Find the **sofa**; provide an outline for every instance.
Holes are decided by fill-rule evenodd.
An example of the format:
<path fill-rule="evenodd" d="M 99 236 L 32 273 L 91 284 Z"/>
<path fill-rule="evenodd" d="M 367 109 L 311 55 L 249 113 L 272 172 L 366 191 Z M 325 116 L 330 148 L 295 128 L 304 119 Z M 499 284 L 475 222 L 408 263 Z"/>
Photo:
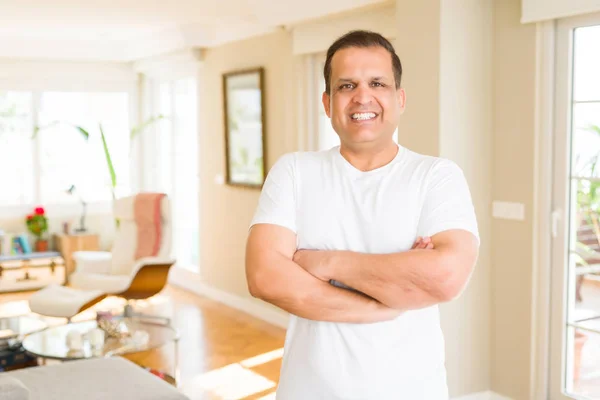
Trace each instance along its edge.
<path fill-rule="evenodd" d="M 0 373 L 0 400 L 93 400 L 116 399 L 139 400 L 189 400 L 189 398 L 181 393 L 173 386 L 133 363 L 123 358 L 113 357 L 71 361 L 56 365 L 27 368 Z"/>

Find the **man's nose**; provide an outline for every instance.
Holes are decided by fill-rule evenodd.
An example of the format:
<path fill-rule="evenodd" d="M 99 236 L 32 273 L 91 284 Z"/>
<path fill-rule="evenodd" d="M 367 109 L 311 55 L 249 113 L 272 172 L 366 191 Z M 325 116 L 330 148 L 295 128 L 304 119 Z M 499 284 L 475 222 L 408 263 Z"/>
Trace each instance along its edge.
<path fill-rule="evenodd" d="M 372 99 L 372 94 L 369 88 L 363 85 L 359 85 L 355 90 L 354 93 L 353 101 L 358 104 L 364 105 L 370 103 Z"/>

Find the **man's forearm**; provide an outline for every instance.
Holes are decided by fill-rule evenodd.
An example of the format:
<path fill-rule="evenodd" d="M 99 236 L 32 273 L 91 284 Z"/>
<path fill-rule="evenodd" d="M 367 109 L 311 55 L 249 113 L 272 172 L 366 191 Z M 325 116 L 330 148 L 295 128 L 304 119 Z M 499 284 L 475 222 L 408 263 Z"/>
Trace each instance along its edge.
<path fill-rule="evenodd" d="M 340 282 L 372 297 L 392 308 L 407 310 L 427 307 L 445 301 L 448 294 L 445 289 L 449 279 L 452 279 L 447 268 L 443 267 L 444 260 L 442 254 L 435 250 L 412 250 L 407 252 L 388 254 L 368 254 L 345 251 L 332 252 L 332 265 L 330 278 Z"/>
<path fill-rule="evenodd" d="M 335 322 L 358 323 L 370 323 L 391 320 L 400 314 L 398 310 L 394 310 L 367 296 L 345 289 L 339 288 L 316 278 L 307 272 L 298 265 L 281 255 L 275 259 L 265 260 L 271 267 L 263 271 L 263 278 L 257 276 L 257 279 L 264 279 L 263 282 L 253 295 L 299 317 L 313 320 Z"/>
<path fill-rule="evenodd" d="M 387 254 L 369 254 L 344 251 L 299 250 L 294 254 L 293 261 L 316 277 L 324 281 L 335 281 L 352 288 L 372 298 L 389 307 L 401 311 L 422 308 L 454 299 L 466 285 L 477 258 L 479 245 L 476 236 L 466 230 L 448 230 L 433 236 L 428 244 L 417 242 L 410 251 Z"/>

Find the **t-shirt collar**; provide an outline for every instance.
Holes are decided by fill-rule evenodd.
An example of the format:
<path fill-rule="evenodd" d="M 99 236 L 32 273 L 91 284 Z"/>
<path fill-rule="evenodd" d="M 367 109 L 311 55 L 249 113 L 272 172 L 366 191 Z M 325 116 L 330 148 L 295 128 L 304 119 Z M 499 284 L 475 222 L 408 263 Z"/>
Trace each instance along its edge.
<path fill-rule="evenodd" d="M 378 168 L 372 170 L 366 171 L 362 171 L 353 166 L 349 161 L 344 158 L 341 154 L 339 145 L 331 149 L 334 154 L 334 156 L 339 164 L 351 177 L 356 178 L 363 178 L 378 175 L 386 172 L 396 164 L 402 157 L 406 149 L 400 145 L 396 143 L 398 147 L 397 153 L 393 159 L 388 163 Z"/>

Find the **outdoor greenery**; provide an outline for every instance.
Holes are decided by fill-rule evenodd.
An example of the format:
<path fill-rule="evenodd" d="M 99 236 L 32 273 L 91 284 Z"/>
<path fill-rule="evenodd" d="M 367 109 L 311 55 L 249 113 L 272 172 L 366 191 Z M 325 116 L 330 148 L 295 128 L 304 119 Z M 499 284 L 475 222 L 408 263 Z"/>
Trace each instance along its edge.
<path fill-rule="evenodd" d="M 10 132 L 15 130 L 14 122 L 14 118 L 18 116 L 17 104 L 13 102 L 7 101 L 7 92 L 0 92 L 0 137 L 5 133 Z"/>
<path fill-rule="evenodd" d="M 600 223 L 599 219 L 600 205 L 600 176 L 598 176 L 598 169 L 600 166 L 600 150 L 597 153 L 584 163 L 576 174 L 579 177 L 585 177 L 591 179 L 577 179 L 577 216 L 576 214 L 577 221 L 576 226 L 579 227 L 583 224 L 591 226 L 596 237 L 596 241 L 600 244 Z M 587 265 L 586 259 L 597 258 L 600 256 L 591 248 L 578 240 L 574 254 L 577 263 L 581 265 Z M 592 125 L 585 130 L 595 133 L 600 137 L 600 126 Z"/>
<path fill-rule="evenodd" d="M 112 159 L 109 147 L 107 143 L 105 134 L 101 122 L 98 125 L 98 132 L 101 138 L 102 148 L 107 168 L 111 181 L 111 191 L 113 199 L 116 199 L 117 176 Z M 61 121 L 55 121 L 42 127 L 36 126 L 34 129 L 32 138 L 34 138 L 43 130 L 58 125 L 64 125 L 76 130 L 87 142 L 89 140 L 90 136 L 89 130 L 81 126 Z M 131 141 L 153 124 L 162 119 L 167 118 L 161 114 L 149 118 L 139 125 L 132 128 L 129 135 Z"/>

